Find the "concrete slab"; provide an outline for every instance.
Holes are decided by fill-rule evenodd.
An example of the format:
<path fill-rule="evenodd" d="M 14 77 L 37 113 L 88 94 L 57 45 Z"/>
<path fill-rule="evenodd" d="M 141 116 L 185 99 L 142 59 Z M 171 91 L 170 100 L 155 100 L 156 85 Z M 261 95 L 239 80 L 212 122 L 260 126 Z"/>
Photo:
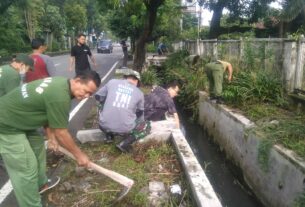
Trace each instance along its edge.
<path fill-rule="evenodd" d="M 139 141 L 140 142 L 145 142 L 152 139 L 160 141 L 165 141 L 169 140 L 171 133 L 175 126 L 174 122 L 170 120 L 163 120 L 165 121 L 151 122 L 151 133 L 144 138 Z M 105 135 L 100 129 L 90 129 L 86 130 L 81 130 L 77 132 L 76 138 L 81 142 L 79 143 L 94 142 L 103 142 Z"/>

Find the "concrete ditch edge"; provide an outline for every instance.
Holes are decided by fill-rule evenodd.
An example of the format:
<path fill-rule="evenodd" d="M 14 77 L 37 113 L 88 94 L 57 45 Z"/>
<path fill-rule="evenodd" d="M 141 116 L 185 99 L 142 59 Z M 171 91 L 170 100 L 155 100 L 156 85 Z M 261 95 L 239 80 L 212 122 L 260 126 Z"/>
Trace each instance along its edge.
<path fill-rule="evenodd" d="M 208 100 L 208 95 L 204 92 L 200 92 L 199 111 L 199 122 L 213 139 L 219 144 L 220 148 L 226 152 L 227 158 L 231 159 L 242 171 L 245 180 L 259 199 L 268 207 L 287 207 L 295 205 L 296 200 L 305 192 L 305 160 L 297 156 L 290 150 L 285 149 L 278 145 L 272 147 L 266 164 L 268 168 L 264 170 L 258 160 L 260 144 L 263 144 L 262 139 L 260 136 L 250 131 L 257 126 L 245 117 L 239 114 L 234 110 L 228 108 L 224 105 L 220 105 L 212 103 Z"/>
<path fill-rule="evenodd" d="M 188 180 L 195 200 L 198 207 L 220 207 L 222 206 L 205 173 L 198 161 L 182 132 L 178 129 L 174 129 L 172 133 L 172 141 L 175 147 L 178 154 L 185 173 Z"/>

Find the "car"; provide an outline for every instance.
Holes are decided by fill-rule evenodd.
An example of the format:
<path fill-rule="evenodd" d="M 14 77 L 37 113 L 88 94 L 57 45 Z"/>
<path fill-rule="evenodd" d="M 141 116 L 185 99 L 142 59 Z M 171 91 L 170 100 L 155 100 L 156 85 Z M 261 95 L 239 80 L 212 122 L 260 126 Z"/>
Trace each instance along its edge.
<path fill-rule="evenodd" d="M 112 41 L 110 40 L 100 40 L 97 45 L 97 53 L 112 53 L 113 49 Z"/>

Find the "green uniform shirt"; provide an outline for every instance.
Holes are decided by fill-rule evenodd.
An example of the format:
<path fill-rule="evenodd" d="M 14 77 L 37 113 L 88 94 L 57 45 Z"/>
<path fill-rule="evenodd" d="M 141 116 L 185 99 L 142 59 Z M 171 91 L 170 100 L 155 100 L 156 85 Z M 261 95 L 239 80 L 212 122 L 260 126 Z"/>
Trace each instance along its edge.
<path fill-rule="evenodd" d="M 224 71 L 228 68 L 230 63 L 224 61 L 218 60 L 217 61 L 221 63 L 224 69 Z"/>
<path fill-rule="evenodd" d="M 16 70 L 12 67 L 9 65 L 5 65 L 0 67 L 0 97 L 6 94 L 20 85 L 21 78 L 17 70 Z"/>
<path fill-rule="evenodd" d="M 67 128 L 68 124 L 68 119 L 71 101 L 71 95 L 69 83 L 66 78 L 59 77 L 49 78 L 44 79 L 25 84 L 17 88 L 7 95 L 0 98 L 0 134 L 13 134 L 36 129 L 42 126 L 48 125 L 51 128 Z"/>

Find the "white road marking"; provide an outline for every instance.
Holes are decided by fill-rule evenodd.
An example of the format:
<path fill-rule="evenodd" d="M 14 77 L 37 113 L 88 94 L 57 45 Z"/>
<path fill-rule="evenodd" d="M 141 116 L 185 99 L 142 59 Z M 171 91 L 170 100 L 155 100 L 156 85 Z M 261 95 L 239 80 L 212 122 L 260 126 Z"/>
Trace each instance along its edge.
<path fill-rule="evenodd" d="M 89 99 L 87 98 L 85 99 L 83 99 L 70 113 L 69 118 L 69 122 L 72 119 L 79 110 L 86 102 Z M 102 84 L 105 80 L 114 69 L 118 63 L 120 61 L 117 61 L 107 73 L 103 78 L 101 81 Z"/>
<path fill-rule="evenodd" d="M 8 180 L 5 185 L 1 188 L 0 193 L 0 204 L 3 202 L 6 197 L 10 194 L 13 189 L 12 185 L 10 181 L 11 180 Z"/>
<path fill-rule="evenodd" d="M 9 179 L 4 186 L 0 189 L 0 204 L 4 201 L 7 196 L 12 192 L 13 188 Z M 88 99 L 87 97 L 86 99 L 82 100 L 70 113 L 69 118 L 69 122 L 75 115 Z M 101 82 L 102 84 L 105 80 L 115 68 L 119 61 L 117 61 L 107 73 L 102 79 Z"/>

